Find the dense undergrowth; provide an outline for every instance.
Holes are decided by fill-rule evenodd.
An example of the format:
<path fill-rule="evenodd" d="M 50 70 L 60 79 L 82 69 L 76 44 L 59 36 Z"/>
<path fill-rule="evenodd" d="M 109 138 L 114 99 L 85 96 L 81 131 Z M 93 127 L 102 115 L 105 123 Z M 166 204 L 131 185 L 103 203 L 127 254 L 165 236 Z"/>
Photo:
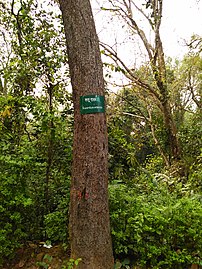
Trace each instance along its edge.
<path fill-rule="evenodd" d="M 118 180 L 111 181 L 109 188 L 110 200 L 111 230 L 113 242 L 113 246 L 115 258 L 121 261 L 127 258 L 131 264 L 139 265 L 143 268 L 185 268 L 193 263 L 197 264 L 201 264 L 202 254 L 202 231 L 201 227 L 202 219 L 202 194 L 192 186 L 197 173 L 193 173 L 185 185 L 161 173 L 148 174 L 148 171 L 143 171 L 128 183 Z M 68 217 L 69 190 L 68 177 L 59 188 L 54 190 L 55 199 L 52 200 L 52 207 L 49 213 L 42 215 L 39 214 L 44 210 L 43 200 L 40 192 L 28 193 L 22 193 L 22 187 L 17 184 L 17 180 L 12 180 L 10 176 L 1 187 L 1 219 L 0 252 L 1 262 L 6 259 L 14 257 L 15 251 L 18 247 L 27 241 L 47 240 L 53 244 L 62 243 L 66 246 L 68 245 L 68 231 L 67 227 Z"/>
<path fill-rule="evenodd" d="M 202 219 L 202 196 L 196 193 L 179 191 L 179 190 L 171 193 L 168 188 L 168 180 L 162 177 L 162 181 L 154 182 L 147 182 L 147 186 L 145 191 L 145 186 L 136 183 L 129 187 L 119 182 L 114 183 L 110 187 L 111 201 L 110 199 L 112 233 L 113 243 L 115 255 L 121 259 L 128 258 L 134 263 L 139 265 L 143 268 L 177 268 L 175 269 L 185 268 L 192 263 L 201 264 L 202 254 L 202 231 L 201 227 Z"/>
<path fill-rule="evenodd" d="M 109 122 L 109 184 L 111 229 L 115 259 L 122 261 L 126 260 L 143 268 L 154 268 L 183 269 L 192 264 L 201 264 L 202 256 L 202 172 L 200 146 L 200 139 L 190 139 L 188 145 L 184 147 L 187 164 L 186 175 L 180 176 L 177 165 L 166 168 L 154 147 L 149 145 L 135 149 L 136 142 L 124 133 L 124 126 L 118 128 Z M 58 114 L 53 115 L 43 110 L 43 102 L 29 97 L 25 100 L 36 120 L 27 124 L 27 133 L 21 134 L 19 142 L 15 130 L 16 114 L 4 114 L 4 120 L 0 124 L 1 129 L 0 146 L 0 263 L 15 257 L 15 251 L 26 242 L 48 241 L 54 244 L 62 243 L 65 248 L 69 246 L 68 237 L 68 213 L 72 152 L 72 116 L 62 111 Z M 1 98 L 2 111 L 12 109 L 16 100 L 15 98 Z M 197 127 L 193 126 L 192 133 L 186 131 L 186 135 L 193 138 Z M 48 124 L 52 118 L 54 122 L 54 127 L 51 134 Z M 51 154 L 51 163 L 49 162 L 50 146 L 50 137 L 52 137 Z M 199 136 L 199 129 L 197 129 L 197 136 Z M 185 134 L 181 134 L 185 141 Z M 149 139 L 146 135 L 144 139 Z"/>

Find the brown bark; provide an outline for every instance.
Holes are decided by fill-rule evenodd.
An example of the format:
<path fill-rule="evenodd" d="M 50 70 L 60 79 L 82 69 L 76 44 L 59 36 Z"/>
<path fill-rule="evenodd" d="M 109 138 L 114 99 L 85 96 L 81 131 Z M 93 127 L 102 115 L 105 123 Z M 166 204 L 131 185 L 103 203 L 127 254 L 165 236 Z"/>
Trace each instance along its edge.
<path fill-rule="evenodd" d="M 79 264 L 78 269 L 113 269 L 113 258 L 110 231 L 108 200 L 108 166 L 107 162 L 108 148 L 106 118 L 105 113 L 87 114 L 81 115 L 80 110 L 79 98 L 84 95 L 93 94 L 104 95 L 104 83 L 102 65 L 99 48 L 99 44 L 89 0 L 60 0 L 60 6 L 62 11 L 67 44 L 68 55 L 71 79 L 73 91 L 74 113 L 74 129 L 73 162 L 70 201 L 70 215 L 69 226 L 71 249 L 71 257 L 75 259 L 82 258 L 82 262 Z"/>

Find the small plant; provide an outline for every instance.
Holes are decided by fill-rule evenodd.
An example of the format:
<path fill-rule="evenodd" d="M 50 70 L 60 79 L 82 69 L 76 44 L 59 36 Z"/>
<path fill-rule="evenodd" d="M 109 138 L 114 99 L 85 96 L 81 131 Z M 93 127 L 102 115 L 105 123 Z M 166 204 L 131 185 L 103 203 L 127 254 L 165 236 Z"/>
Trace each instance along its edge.
<path fill-rule="evenodd" d="M 129 259 L 125 258 L 127 259 L 125 259 L 122 261 L 116 260 L 115 264 L 114 265 L 114 269 L 130 269 L 130 264 L 129 266 L 130 262 Z"/>
<path fill-rule="evenodd" d="M 47 254 L 45 254 L 42 261 L 40 262 L 38 262 L 35 264 L 41 268 L 48 269 L 53 257 Z"/>
<path fill-rule="evenodd" d="M 64 264 L 63 264 L 61 269 L 73 269 L 78 266 L 79 262 L 83 259 L 80 258 L 76 259 L 76 260 L 72 258 L 70 258 L 67 262 L 66 260 Z"/>

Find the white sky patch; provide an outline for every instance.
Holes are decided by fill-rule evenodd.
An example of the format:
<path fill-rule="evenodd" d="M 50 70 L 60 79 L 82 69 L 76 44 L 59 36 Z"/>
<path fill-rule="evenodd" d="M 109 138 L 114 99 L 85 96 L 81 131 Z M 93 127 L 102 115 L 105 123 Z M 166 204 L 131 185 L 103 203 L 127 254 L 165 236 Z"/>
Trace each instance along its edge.
<path fill-rule="evenodd" d="M 188 42 L 193 34 L 197 34 L 202 37 L 202 1 L 192 0 L 163 0 L 163 17 L 162 21 L 161 30 L 162 39 L 164 46 L 166 56 L 177 57 L 181 58 L 187 52 L 187 48 L 185 45 L 185 41 Z"/>
<path fill-rule="evenodd" d="M 202 0 L 163 0 L 163 15 L 161 29 L 161 35 L 165 52 L 165 55 L 174 58 L 182 58 L 185 53 L 189 50 L 185 45 L 185 41 L 188 42 L 193 34 L 202 35 Z M 120 54 L 124 54 L 130 64 L 136 59 L 142 57 L 143 62 L 145 59 L 140 44 L 138 44 L 136 39 L 129 39 L 129 36 L 120 20 L 119 20 L 109 12 L 100 10 L 100 7 L 108 7 L 108 0 L 91 0 L 98 34 L 101 41 L 113 46 L 116 41 L 119 45 L 118 51 L 119 49 Z M 140 22 L 140 26 L 147 32 L 149 31 L 144 23 Z M 130 51 L 127 56 L 127 50 Z"/>
<path fill-rule="evenodd" d="M 177 58 L 181 60 L 188 51 L 188 47 L 186 46 L 186 42 L 189 42 L 193 33 L 202 37 L 202 0 L 163 0 L 163 13 L 162 22 L 160 30 L 164 51 L 166 57 Z M 148 57 L 143 46 L 141 41 L 135 36 L 130 34 L 123 22 L 114 15 L 111 11 L 100 10 L 101 7 L 108 8 L 109 6 L 108 0 L 91 0 L 97 31 L 100 41 L 112 46 L 117 52 L 119 56 L 129 68 L 136 68 L 142 64 L 144 64 L 148 61 Z M 111 84 L 107 84 L 109 88 L 116 91 L 117 87 L 112 83 L 121 85 L 129 83 L 128 82 L 123 74 L 122 76 L 119 72 L 111 72 L 111 78 L 106 78 Z M 137 20 L 139 27 L 143 29 L 146 34 L 149 41 L 152 45 L 153 40 L 153 36 L 144 20 L 138 20 L 139 16 L 135 11 L 134 15 Z M 136 5 L 138 3 L 139 7 L 141 7 L 141 3 L 146 3 L 142 0 L 136 0 Z M 110 62 L 110 58 L 103 57 L 103 61 Z M 106 73 L 106 69 L 104 69 L 105 75 Z M 115 4 L 116 0 L 113 0 Z"/>

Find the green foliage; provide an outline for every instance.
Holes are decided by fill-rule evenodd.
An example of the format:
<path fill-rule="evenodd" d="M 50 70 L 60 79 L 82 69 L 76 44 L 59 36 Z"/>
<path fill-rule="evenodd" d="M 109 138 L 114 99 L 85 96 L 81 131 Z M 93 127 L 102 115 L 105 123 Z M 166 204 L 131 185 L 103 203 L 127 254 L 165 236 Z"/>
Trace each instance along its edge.
<path fill-rule="evenodd" d="M 80 258 L 76 259 L 76 260 L 72 258 L 68 259 L 70 260 L 64 262 L 61 269 L 73 269 L 77 267 L 80 261 L 81 263 L 82 259 Z"/>
<path fill-rule="evenodd" d="M 120 262 L 119 260 L 116 260 L 114 265 L 114 269 L 130 269 L 130 260 L 126 258 L 124 260 Z"/>
<path fill-rule="evenodd" d="M 199 110 L 198 113 L 194 114 L 188 113 L 185 114 L 184 122 L 180 129 L 179 136 L 183 145 L 183 151 L 184 157 L 188 165 L 193 165 L 193 163 L 197 163 L 196 160 L 197 156 L 200 156 L 202 147 L 201 139 L 202 135 L 202 127 L 201 122 L 202 118 Z"/>
<path fill-rule="evenodd" d="M 190 168 L 190 175 L 189 180 L 191 184 L 194 188 L 195 191 L 202 193 L 202 151 L 201 154 L 196 158 L 194 163 L 193 164 Z"/>
<path fill-rule="evenodd" d="M 202 205 L 197 195 L 179 197 L 176 193 L 170 193 L 166 186 L 160 183 L 157 186 L 150 180 L 149 186 L 145 192 L 139 193 L 139 187 L 135 184 L 129 187 L 120 183 L 115 183 L 110 186 L 110 204 L 113 244 L 115 255 L 121 258 L 126 257 L 130 257 L 137 265 L 146 266 L 150 268 L 183 268 L 189 264 L 194 263 L 199 263 L 202 251 L 202 232 L 201 228 L 202 216 Z"/>
<path fill-rule="evenodd" d="M 5 146 L 5 141 L 2 141 L 0 149 L 0 183 L 0 210 L 1 214 L 0 231 L 0 261 L 4 255 L 8 256 L 13 253 L 13 250 L 21 244 L 19 243 L 27 237 L 27 233 L 25 228 L 26 224 L 26 215 L 31 209 L 33 202 L 27 193 L 26 184 L 27 172 L 30 166 L 30 160 L 29 156 L 25 154 L 21 155 L 19 149 L 14 150 L 12 147 L 12 155 L 9 146 Z"/>
<path fill-rule="evenodd" d="M 68 234 L 68 211 L 69 199 L 66 198 L 68 197 L 61 197 L 58 206 L 56 210 L 46 215 L 45 214 L 45 218 L 44 222 L 46 235 L 48 239 L 52 242 L 67 242 Z"/>
<path fill-rule="evenodd" d="M 40 267 L 38 268 L 41 268 L 48 269 L 51 262 L 53 258 L 53 257 L 47 254 L 45 254 L 42 261 L 41 262 L 37 262 L 36 265 Z"/>
<path fill-rule="evenodd" d="M 119 179 L 124 177 L 127 179 L 131 173 L 133 173 L 135 167 L 137 167 L 137 161 L 136 157 L 134 153 L 134 148 L 131 143 L 126 140 L 125 133 L 119 128 L 114 126 L 113 128 L 109 128 L 109 161 L 110 177 L 115 179 Z"/>
<path fill-rule="evenodd" d="M 147 156 L 153 153 L 154 149 L 152 144 L 150 135 L 148 131 L 148 127 L 145 121 L 147 112 L 133 92 L 132 90 L 126 88 L 118 93 L 116 96 L 112 94 L 109 98 L 109 102 L 110 106 L 108 110 L 108 116 L 109 118 L 108 123 L 109 145 L 109 165 L 110 179 L 130 181 L 131 177 L 133 177 L 138 167 L 145 162 Z"/>

